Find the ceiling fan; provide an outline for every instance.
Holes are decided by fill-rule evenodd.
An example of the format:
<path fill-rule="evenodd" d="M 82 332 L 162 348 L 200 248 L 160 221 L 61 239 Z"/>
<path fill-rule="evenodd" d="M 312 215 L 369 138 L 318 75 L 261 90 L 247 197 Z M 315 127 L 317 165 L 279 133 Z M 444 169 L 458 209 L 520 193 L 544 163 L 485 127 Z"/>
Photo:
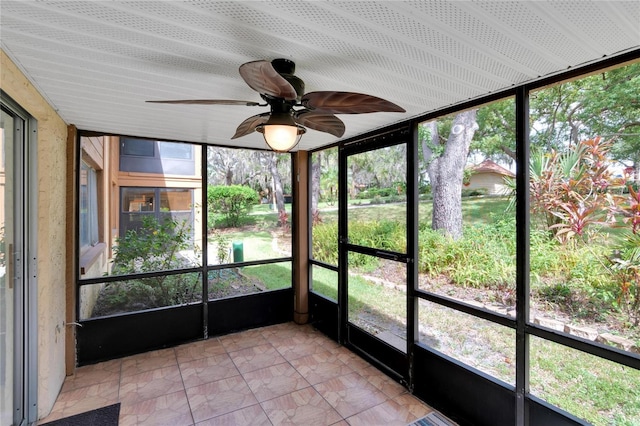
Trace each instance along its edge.
<path fill-rule="evenodd" d="M 265 103 L 249 101 L 212 99 L 146 101 L 153 103 L 221 105 L 270 106 L 270 111 L 252 116 L 242 122 L 231 139 L 242 137 L 256 131 L 262 133 L 268 145 L 275 151 L 286 152 L 296 146 L 302 136 L 306 131 L 305 127 L 340 137 L 345 133 L 345 124 L 333 114 L 357 114 L 377 112 L 406 112 L 403 108 L 393 103 L 374 96 L 358 93 L 338 91 L 317 91 L 304 93 L 304 82 L 295 75 L 295 63 L 287 59 L 274 59 L 273 61 L 261 60 L 244 63 L 239 68 L 240 75 L 251 88 L 259 93 Z"/>

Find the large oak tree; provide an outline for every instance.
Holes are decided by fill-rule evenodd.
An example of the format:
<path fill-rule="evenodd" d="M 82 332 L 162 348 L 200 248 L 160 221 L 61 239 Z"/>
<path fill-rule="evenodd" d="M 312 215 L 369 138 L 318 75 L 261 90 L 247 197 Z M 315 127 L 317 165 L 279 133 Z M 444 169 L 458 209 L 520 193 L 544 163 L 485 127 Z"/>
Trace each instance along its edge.
<path fill-rule="evenodd" d="M 439 230 L 455 239 L 459 238 L 463 235 L 462 220 L 462 206 L 461 195 L 464 170 L 471 142 L 478 127 L 476 120 L 477 109 L 472 109 L 457 114 L 450 123 L 434 120 L 422 125 L 421 140 L 423 159 L 426 165 L 432 190 L 433 201 L 432 220 L 432 229 Z M 449 128 L 447 138 L 441 137 L 441 131 Z"/>

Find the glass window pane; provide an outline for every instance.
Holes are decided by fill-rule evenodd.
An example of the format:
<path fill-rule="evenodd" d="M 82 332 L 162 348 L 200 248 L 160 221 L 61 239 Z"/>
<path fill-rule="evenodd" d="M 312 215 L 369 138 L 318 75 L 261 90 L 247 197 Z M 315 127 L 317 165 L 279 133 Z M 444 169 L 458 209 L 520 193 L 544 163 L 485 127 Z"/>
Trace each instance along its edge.
<path fill-rule="evenodd" d="M 156 142 L 149 140 L 136 139 L 122 138 L 121 154 L 124 155 L 151 157 L 155 156 L 155 148 Z"/>
<path fill-rule="evenodd" d="M 163 188 L 159 190 L 160 206 L 160 212 L 176 212 L 181 211 L 186 212 L 190 212 L 193 207 L 192 190 L 188 189 Z"/>
<path fill-rule="evenodd" d="M 570 348 L 531 335 L 530 342 L 530 393 L 574 415 L 595 425 L 640 425 L 640 370 L 628 367 Z"/>
<path fill-rule="evenodd" d="M 515 309 L 516 232 L 515 219 L 515 205 L 511 190 L 514 186 L 515 160 L 515 108 L 514 99 L 510 98 L 474 109 L 419 124 L 419 213 L 418 253 L 419 289 L 475 304 L 479 303 L 489 309 L 507 312 Z"/>
<path fill-rule="evenodd" d="M 338 147 L 312 153 L 311 160 L 311 204 L 312 258 L 316 260 L 336 266 L 338 261 Z"/>
<path fill-rule="evenodd" d="M 17 194 L 14 185 L 14 175 L 18 174 L 14 169 L 14 136 L 17 123 L 22 124 L 22 120 L 16 118 L 0 108 L 0 424 L 13 424 L 15 405 L 16 401 L 22 400 L 21 396 L 16 395 L 15 388 L 22 386 L 23 381 L 21 371 L 14 362 L 14 356 L 19 358 L 24 355 L 21 347 L 16 344 L 17 337 L 15 331 L 25 329 L 20 318 L 16 323 L 15 305 L 19 308 L 23 304 L 18 300 L 13 282 L 15 275 L 15 266 L 12 262 L 12 253 L 15 242 L 14 235 L 20 229 L 14 225 L 14 198 Z"/>
<path fill-rule="evenodd" d="M 99 284 L 85 285 L 80 287 L 80 319 L 86 319 L 163 307 L 195 303 L 202 300 L 202 282 L 200 273 L 184 273 L 186 274 L 162 275 L 154 277 L 126 280 L 115 282 Z"/>
<path fill-rule="evenodd" d="M 200 226 L 196 219 L 191 202 L 194 190 L 190 189 L 140 188 L 122 188 L 122 205 L 126 210 L 120 216 L 120 236 L 116 239 L 113 251 L 112 274 L 125 274 L 195 267 L 201 264 L 200 235 Z M 186 210 L 171 210 L 175 208 L 186 208 Z M 168 207 L 163 209 L 159 207 L 164 204 Z"/>
<path fill-rule="evenodd" d="M 311 290 L 316 293 L 324 296 L 337 302 L 338 296 L 338 272 L 314 265 L 311 265 L 311 273 L 312 279 L 311 286 Z"/>
<path fill-rule="evenodd" d="M 208 264 L 211 265 L 291 257 L 291 155 L 239 149 L 209 147 L 207 151 L 208 159 L 207 221 L 209 235 Z"/>
<path fill-rule="evenodd" d="M 402 253 L 406 253 L 406 144 L 402 144 L 348 156 L 347 163 L 347 186 L 349 190 L 348 225 L 348 238 L 350 243 L 370 247 Z"/>
<path fill-rule="evenodd" d="M 515 384 L 515 330 L 425 300 L 419 300 L 419 338 L 420 342 L 485 373 L 510 384 Z"/>
<path fill-rule="evenodd" d="M 363 254 L 350 252 L 349 257 L 348 294 L 348 320 L 352 323 L 402 351 L 406 353 L 406 304 L 406 264 Z"/>
<path fill-rule="evenodd" d="M 635 106 L 637 89 L 640 84 L 640 64 L 636 63 L 598 74 L 541 89 L 531 94 L 531 120 L 530 197 L 531 319 L 542 326 L 599 342 L 631 352 L 640 340 L 640 226 L 637 191 L 639 180 L 638 132 L 620 131 L 640 119 L 640 110 Z"/>
<path fill-rule="evenodd" d="M 162 142 L 161 140 L 158 144 L 158 148 L 161 159 L 162 158 L 184 159 L 187 160 L 193 158 L 193 145 L 184 143 Z"/>
<path fill-rule="evenodd" d="M 154 205 L 157 201 L 156 199 L 155 188 L 122 188 L 122 199 L 121 208 L 123 212 L 154 212 L 155 208 Z"/>
<path fill-rule="evenodd" d="M 290 288 L 292 284 L 291 279 L 292 272 L 291 267 L 291 262 L 279 262 L 277 263 L 250 266 L 239 268 L 228 268 L 212 270 L 208 271 L 209 300 L 238 296 L 286 288 Z"/>
<path fill-rule="evenodd" d="M 82 161 L 80 173 L 79 208 L 80 206 L 79 223 L 80 246 L 82 250 L 97 243 L 99 238 L 98 219 L 98 187 L 96 171 Z"/>

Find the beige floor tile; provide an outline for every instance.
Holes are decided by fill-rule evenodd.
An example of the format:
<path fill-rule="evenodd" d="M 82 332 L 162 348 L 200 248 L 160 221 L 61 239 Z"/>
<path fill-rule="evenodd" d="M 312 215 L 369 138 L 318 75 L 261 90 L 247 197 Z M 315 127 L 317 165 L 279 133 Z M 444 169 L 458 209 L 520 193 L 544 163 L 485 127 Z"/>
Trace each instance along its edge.
<path fill-rule="evenodd" d="M 317 352 L 337 348 L 338 344 L 322 336 L 317 332 L 297 332 L 293 333 L 289 336 L 281 337 L 273 337 L 268 341 L 288 360 L 290 360 L 313 354 Z"/>
<path fill-rule="evenodd" d="M 274 347 L 269 344 L 264 344 L 229 353 L 229 355 L 240 372 L 243 374 L 247 372 L 286 362 L 286 360 L 278 353 Z"/>
<path fill-rule="evenodd" d="M 229 378 L 186 389 L 187 395 L 195 422 L 199 422 L 235 411 L 239 409 L 254 405 L 258 402 L 244 380 L 241 376 L 235 376 Z"/>
<path fill-rule="evenodd" d="M 388 400 L 376 406 L 355 415 L 347 418 L 347 422 L 352 426 L 376 426 L 374 425 L 404 426 L 428 414 L 431 409 L 411 395 L 407 394 L 403 394 L 391 400 Z"/>
<path fill-rule="evenodd" d="M 367 379 L 368 382 L 381 391 L 390 399 L 407 392 L 406 388 L 373 366 L 370 366 L 358 371 L 360 375 Z"/>
<path fill-rule="evenodd" d="M 120 385 L 120 401 L 132 403 L 141 401 L 184 390 L 182 379 L 180 372 L 177 366 L 170 366 L 140 373 L 128 376 L 123 376 Z"/>
<path fill-rule="evenodd" d="M 340 360 L 351 368 L 355 371 L 359 371 L 365 369 L 371 365 L 365 360 L 358 355 L 352 352 L 348 349 L 342 346 L 332 351 Z"/>
<path fill-rule="evenodd" d="M 328 351 L 319 351 L 313 354 L 294 359 L 290 361 L 291 365 L 312 385 L 323 382 L 336 377 L 349 374 L 354 372 L 350 367 L 338 359 L 337 356 Z"/>
<path fill-rule="evenodd" d="M 221 342 L 216 338 L 211 338 L 209 339 L 195 342 L 179 346 L 175 348 L 175 351 L 178 363 L 186 362 L 226 353 L 225 349 Z"/>
<path fill-rule="evenodd" d="M 259 330 L 251 330 L 232 334 L 219 337 L 219 339 L 227 352 L 232 352 L 257 346 L 263 345 L 268 343 Z"/>
<path fill-rule="evenodd" d="M 315 385 L 314 387 L 324 398 L 344 418 L 348 417 L 373 407 L 383 402 L 387 399 L 383 393 L 367 382 L 368 381 L 357 373 L 352 373 L 347 375 L 338 377 Z"/>
<path fill-rule="evenodd" d="M 131 356 L 123 359 L 122 364 L 122 377 L 131 376 L 143 372 L 171 366 L 177 366 L 177 361 L 174 348 L 168 348 L 170 349 L 165 349 L 148 352 Z"/>
<path fill-rule="evenodd" d="M 203 426 L 222 425 L 340 425 L 405 425 L 422 417 L 432 410 L 428 406 L 408 393 L 405 388 L 355 354 L 331 340 L 308 325 L 300 326 L 293 323 L 286 323 L 200 341 L 79 368 L 73 376 L 67 378 L 52 412 L 38 424 L 89 411 L 118 402 L 122 402 L 120 425 L 195 425 Z"/>
<path fill-rule="evenodd" d="M 121 369 L 122 361 L 121 359 L 118 359 L 81 367 L 76 369 L 74 374 L 65 378 L 65 380 L 61 392 L 65 392 L 76 389 L 101 383 L 113 381 L 115 378 L 119 378 Z"/>
<path fill-rule="evenodd" d="M 274 426 L 281 425 L 330 425 L 340 421 L 342 417 L 311 387 L 309 387 L 283 396 L 266 401 L 260 404 Z"/>
<path fill-rule="evenodd" d="M 252 371 L 244 374 L 243 376 L 248 385 L 256 397 L 260 402 L 290 393 L 310 386 L 308 382 L 287 362 Z"/>
<path fill-rule="evenodd" d="M 208 357 L 180 363 L 179 366 L 185 388 L 189 388 L 211 382 L 230 377 L 235 376 L 240 374 L 228 354 L 224 354 L 212 355 Z"/>
<path fill-rule="evenodd" d="M 263 410 L 260 405 L 256 404 L 230 413 L 200 422 L 195 426 L 271 426 L 272 424 Z"/>
<path fill-rule="evenodd" d="M 411 394 L 406 393 L 393 398 L 392 400 L 408 411 L 408 422 L 412 422 L 418 419 L 423 417 L 433 410 L 433 409 L 423 402 Z"/>
<path fill-rule="evenodd" d="M 66 392 L 60 393 L 51 413 L 39 423 L 43 423 L 82 413 L 116 403 L 118 402 L 118 396 L 119 380 L 116 378 L 111 381 L 97 384 L 80 388 Z"/>
<path fill-rule="evenodd" d="M 121 426 L 185 426 L 194 424 L 187 398 L 184 390 L 133 403 L 123 402 L 121 406 L 119 424 Z"/>

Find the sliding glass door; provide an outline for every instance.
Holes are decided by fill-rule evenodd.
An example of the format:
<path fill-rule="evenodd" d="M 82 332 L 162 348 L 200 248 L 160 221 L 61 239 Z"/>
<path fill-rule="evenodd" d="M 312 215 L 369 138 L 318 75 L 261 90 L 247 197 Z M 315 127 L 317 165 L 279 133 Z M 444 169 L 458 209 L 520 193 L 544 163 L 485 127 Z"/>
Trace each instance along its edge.
<path fill-rule="evenodd" d="M 28 182 L 26 160 L 28 156 L 28 131 L 29 121 L 15 109 L 5 105 L 4 98 L 0 110 L 0 425 L 22 425 L 34 420 L 36 416 L 36 398 L 35 331 L 35 321 L 31 322 L 36 310 L 31 308 L 35 302 L 35 296 L 32 291 L 33 283 L 28 280 L 26 256 L 26 251 L 29 246 L 26 231 L 30 219 L 26 212 Z"/>

